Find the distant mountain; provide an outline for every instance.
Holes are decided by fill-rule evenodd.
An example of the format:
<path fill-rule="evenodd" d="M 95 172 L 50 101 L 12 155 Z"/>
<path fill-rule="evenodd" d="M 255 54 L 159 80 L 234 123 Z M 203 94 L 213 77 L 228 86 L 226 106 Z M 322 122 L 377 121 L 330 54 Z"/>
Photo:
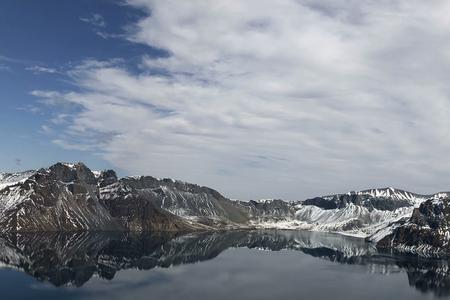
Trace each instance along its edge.
<path fill-rule="evenodd" d="M 448 246 L 447 229 L 447 204 L 450 194 L 446 192 L 430 195 L 421 195 L 393 188 L 374 189 L 312 198 L 302 201 L 288 202 L 278 199 L 242 201 L 228 199 L 213 189 L 170 179 L 159 179 L 149 176 L 127 177 L 119 179 L 113 170 L 93 171 L 83 164 L 57 163 L 49 168 L 12 174 L 0 172 L 0 232 L 29 232 L 56 231 L 60 232 L 79 231 L 186 231 L 261 228 L 294 229 L 335 232 L 362 237 L 385 248 L 391 247 L 408 251 L 416 251 L 419 244 L 443 249 Z M 418 240 L 415 236 L 421 236 L 423 240 Z"/>
<path fill-rule="evenodd" d="M 348 204 L 352 204 L 360 206 L 382 210 L 389 210 L 391 211 L 403 207 L 407 207 L 417 205 L 430 198 L 434 197 L 434 195 L 421 195 L 398 189 L 388 187 L 388 188 L 364 190 L 362 191 L 355 191 L 344 194 L 339 194 L 328 196 L 314 198 L 303 201 L 303 205 L 314 205 L 326 209 L 344 208 Z"/>

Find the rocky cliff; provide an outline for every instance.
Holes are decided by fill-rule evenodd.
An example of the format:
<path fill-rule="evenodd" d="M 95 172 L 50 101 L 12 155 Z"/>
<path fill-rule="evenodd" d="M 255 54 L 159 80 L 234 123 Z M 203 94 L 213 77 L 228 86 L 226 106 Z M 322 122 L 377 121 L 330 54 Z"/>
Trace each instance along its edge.
<path fill-rule="evenodd" d="M 0 233 L 24 232 L 123 231 L 145 232 L 150 231 L 183 231 L 263 228 L 292 229 L 335 232 L 367 238 L 381 249 L 391 249 L 416 253 L 450 254 L 448 226 L 450 218 L 449 193 L 440 193 L 432 195 L 421 195 L 393 188 L 375 189 L 312 198 L 302 201 L 288 202 L 277 199 L 242 201 L 228 199 L 214 189 L 171 179 L 160 179 L 148 176 L 118 178 L 114 170 L 92 171 L 84 164 L 58 163 L 48 168 L 11 174 L 0 172 Z"/>
<path fill-rule="evenodd" d="M 392 250 L 396 252 L 405 252 L 417 254 L 425 256 L 441 256 L 450 254 L 450 199 L 445 195 L 441 195 L 440 197 L 432 198 L 422 203 L 418 208 L 414 209 L 411 217 L 406 221 L 396 225 L 389 234 L 380 240 L 377 245 L 380 249 Z"/>
<path fill-rule="evenodd" d="M 15 176 L 20 181 L 3 183 L 3 187 L 0 191 L 0 231 L 5 232 L 73 231 L 103 231 L 126 230 L 139 231 L 162 230 L 170 230 L 177 231 L 203 229 L 202 225 L 185 220 L 159 207 L 154 194 L 145 192 L 133 185 L 134 180 L 119 180 L 113 171 L 107 171 L 95 174 L 82 163 L 72 164 L 57 163 L 49 168 L 26 173 L 26 176 Z"/>

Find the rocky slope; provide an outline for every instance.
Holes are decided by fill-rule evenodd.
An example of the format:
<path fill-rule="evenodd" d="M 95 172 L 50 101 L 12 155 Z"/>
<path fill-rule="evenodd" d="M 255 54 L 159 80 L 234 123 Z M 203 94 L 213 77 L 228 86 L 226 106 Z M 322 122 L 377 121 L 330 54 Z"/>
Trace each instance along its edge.
<path fill-rule="evenodd" d="M 130 230 L 144 231 L 155 230 L 188 230 L 203 229 L 202 225 L 189 222 L 161 208 L 155 203 L 153 194 L 145 193 L 135 187 L 127 181 L 117 179 L 114 171 L 105 171 L 96 175 L 82 163 L 72 164 L 57 163 L 49 168 L 13 175 L 19 181 L 8 180 L 1 183 L 3 187 L 0 191 L 0 232 L 7 232 L 72 231 L 97 231 Z M 14 177 L 1 175 L 9 179 Z"/>
<path fill-rule="evenodd" d="M 167 211 L 191 221 L 215 227 L 220 226 L 228 227 L 239 226 L 248 222 L 249 218 L 248 214 L 238 206 L 213 189 L 170 179 L 159 179 L 149 176 L 142 176 L 138 177 L 128 177 L 121 180 L 120 182 L 137 190 L 143 196 L 151 197 L 156 205 Z M 103 190 L 106 194 L 110 190 Z"/>
<path fill-rule="evenodd" d="M 13 174 L 0 174 L 0 224 L 2 232 L 75 231 L 102 231 L 123 230 L 140 231 L 163 230 L 207 230 L 257 227 L 262 223 L 292 220 L 295 216 L 294 204 L 279 200 L 249 201 L 232 201 L 213 189 L 170 179 L 159 179 L 149 176 L 127 177 L 119 179 L 114 171 L 93 172 L 82 163 L 75 164 L 57 163 L 49 168 Z"/>
<path fill-rule="evenodd" d="M 335 232 L 367 238 L 381 247 L 414 252 L 428 251 L 437 252 L 449 252 L 447 224 L 448 214 L 447 204 L 450 194 L 421 195 L 393 188 L 375 189 L 313 198 L 302 201 L 290 202 L 272 199 L 255 201 L 232 201 L 213 189 L 170 179 L 158 179 L 150 176 L 128 177 L 119 179 L 114 171 L 93 172 L 82 163 L 75 164 L 57 163 L 49 168 L 12 174 L 0 173 L 0 232 L 84 231 L 182 231 L 254 228 L 298 229 Z"/>
<path fill-rule="evenodd" d="M 438 197 L 432 198 L 424 202 L 417 208 L 413 212 L 409 220 L 399 223 L 390 225 L 393 227 L 388 234 L 381 239 L 377 244 L 378 248 L 383 249 L 392 250 L 396 252 L 405 252 L 417 254 L 424 256 L 446 256 L 450 254 L 450 198 L 445 195 Z"/>

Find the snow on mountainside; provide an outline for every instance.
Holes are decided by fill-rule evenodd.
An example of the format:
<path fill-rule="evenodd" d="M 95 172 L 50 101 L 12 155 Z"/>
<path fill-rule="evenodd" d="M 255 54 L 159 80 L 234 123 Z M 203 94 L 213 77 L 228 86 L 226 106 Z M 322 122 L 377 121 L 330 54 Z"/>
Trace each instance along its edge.
<path fill-rule="evenodd" d="M 234 205 L 234 202 L 223 196 L 218 192 L 210 188 L 171 179 L 159 179 L 149 176 L 141 176 L 139 177 L 127 177 L 121 180 L 131 186 L 139 190 L 141 194 L 152 195 L 155 204 L 165 210 L 185 219 L 203 224 L 208 226 L 235 227 L 239 227 L 248 222 L 248 215 L 241 208 Z"/>
<path fill-rule="evenodd" d="M 24 181 L 31 176 L 37 172 L 33 170 L 28 171 L 15 173 L 0 173 L 0 190 L 1 190 L 9 186 L 11 186 Z"/>
<path fill-rule="evenodd" d="M 384 188 L 382 189 L 374 189 L 359 191 L 354 191 L 344 194 L 339 194 L 313 198 L 304 200 L 302 203 L 305 205 L 312 205 L 320 207 L 324 209 L 328 209 L 343 208 L 349 203 L 370 208 L 375 208 L 381 210 L 394 210 L 401 207 L 417 206 L 424 201 L 435 196 L 433 195 L 422 195 L 408 192 L 403 190 L 392 188 Z"/>
<path fill-rule="evenodd" d="M 430 196 L 421 195 L 390 187 L 386 188 L 380 189 L 372 189 L 355 192 L 351 192 L 347 194 L 368 195 L 372 197 L 385 198 L 391 198 L 397 200 L 405 200 L 411 203 L 419 203 L 426 199 L 430 197 Z"/>
<path fill-rule="evenodd" d="M 171 179 L 160 179 L 149 176 L 118 178 L 113 170 L 93 171 L 83 164 L 57 163 L 49 168 L 19 173 L 0 173 L 0 232 L 72 231 L 101 231 L 112 230 L 135 231 L 168 230 L 172 231 L 256 228 L 296 229 L 333 232 L 365 238 L 386 248 L 411 249 L 420 245 L 426 249 L 450 249 L 449 245 L 450 211 L 448 207 L 450 193 L 446 192 L 429 195 L 421 195 L 394 188 L 373 189 L 319 197 L 293 202 L 274 199 L 243 201 L 228 199 L 214 189 Z"/>
<path fill-rule="evenodd" d="M 416 254 L 424 256 L 438 256 L 450 254 L 450 198 L 446 196 L 440 198 L 434 197 L 422 203 L 419 207 L 414 209 L 410 219 L 397 224 L 377 243 L 378 248 L 392 250 L 396 252 L 404 252 Z"/>
<path fill-rule="evenodd" d="M 112 194 L 106 197 L 100 193 L 101 189 L 119 182 L 113 171 L 105 171 L 97 176 L 82 163 L 74 164 L 58 163 L 47 169 L 41 169 L 32 173 L 19 175 L 2 176 L 5 187 L 0 192 L 0 232 L 71 231 L 94 231 L 127 230 L 145 231 L 154 230 L 171 230 L 175 231 L 199 229 L 203 226 L 194 225 L 160 208 L 154 203 L 153 199 L 141 194 L 131 186 L 124 184 L 121 193 Z"/>
<path fill-rule="evenodd" d="M 313 198 L 293 203 L 293 216 L 286 215 L 285 218 L 261 218 L 251 221 L 254 226 L 261 228 L 298 229 L 317 231 L 327 231 L 367 238 L 375 243 L 390 233 L 402 222 L 410 218 L 415 208 L 428 199 L 435 199 L 441 197 L 448 197 L 449 193 L 441 193 L 430 195 L 422 195 L 393 188 L 384 188 L 359 191 Z"/>

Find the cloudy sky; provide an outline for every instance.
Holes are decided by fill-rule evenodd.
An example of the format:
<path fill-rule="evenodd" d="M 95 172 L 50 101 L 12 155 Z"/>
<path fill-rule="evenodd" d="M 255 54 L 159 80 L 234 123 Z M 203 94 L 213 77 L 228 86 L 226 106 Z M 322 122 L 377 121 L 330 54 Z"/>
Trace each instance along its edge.
<path fill-rule="evenodd" d="M 0 127 L 0 170 L 11 171 L 47 166 L 56 161 L 83 161 L 93 168 L 116 168 L 120 175 L 147 174 L 159 177 L 171 177 L 213 187 L 233 198 L 247 199 L 276 197 L 290 200 L 357 189 L 391 186 L 424 193 L 450 189 L 450 58 L 450 1 L 382 0 L 374 1 L 314 0 L 174 1 L 166 0 L 92 1 L 48 0 L 31 3 L 26 1 L 6 0 L 0 2 Z"/>

